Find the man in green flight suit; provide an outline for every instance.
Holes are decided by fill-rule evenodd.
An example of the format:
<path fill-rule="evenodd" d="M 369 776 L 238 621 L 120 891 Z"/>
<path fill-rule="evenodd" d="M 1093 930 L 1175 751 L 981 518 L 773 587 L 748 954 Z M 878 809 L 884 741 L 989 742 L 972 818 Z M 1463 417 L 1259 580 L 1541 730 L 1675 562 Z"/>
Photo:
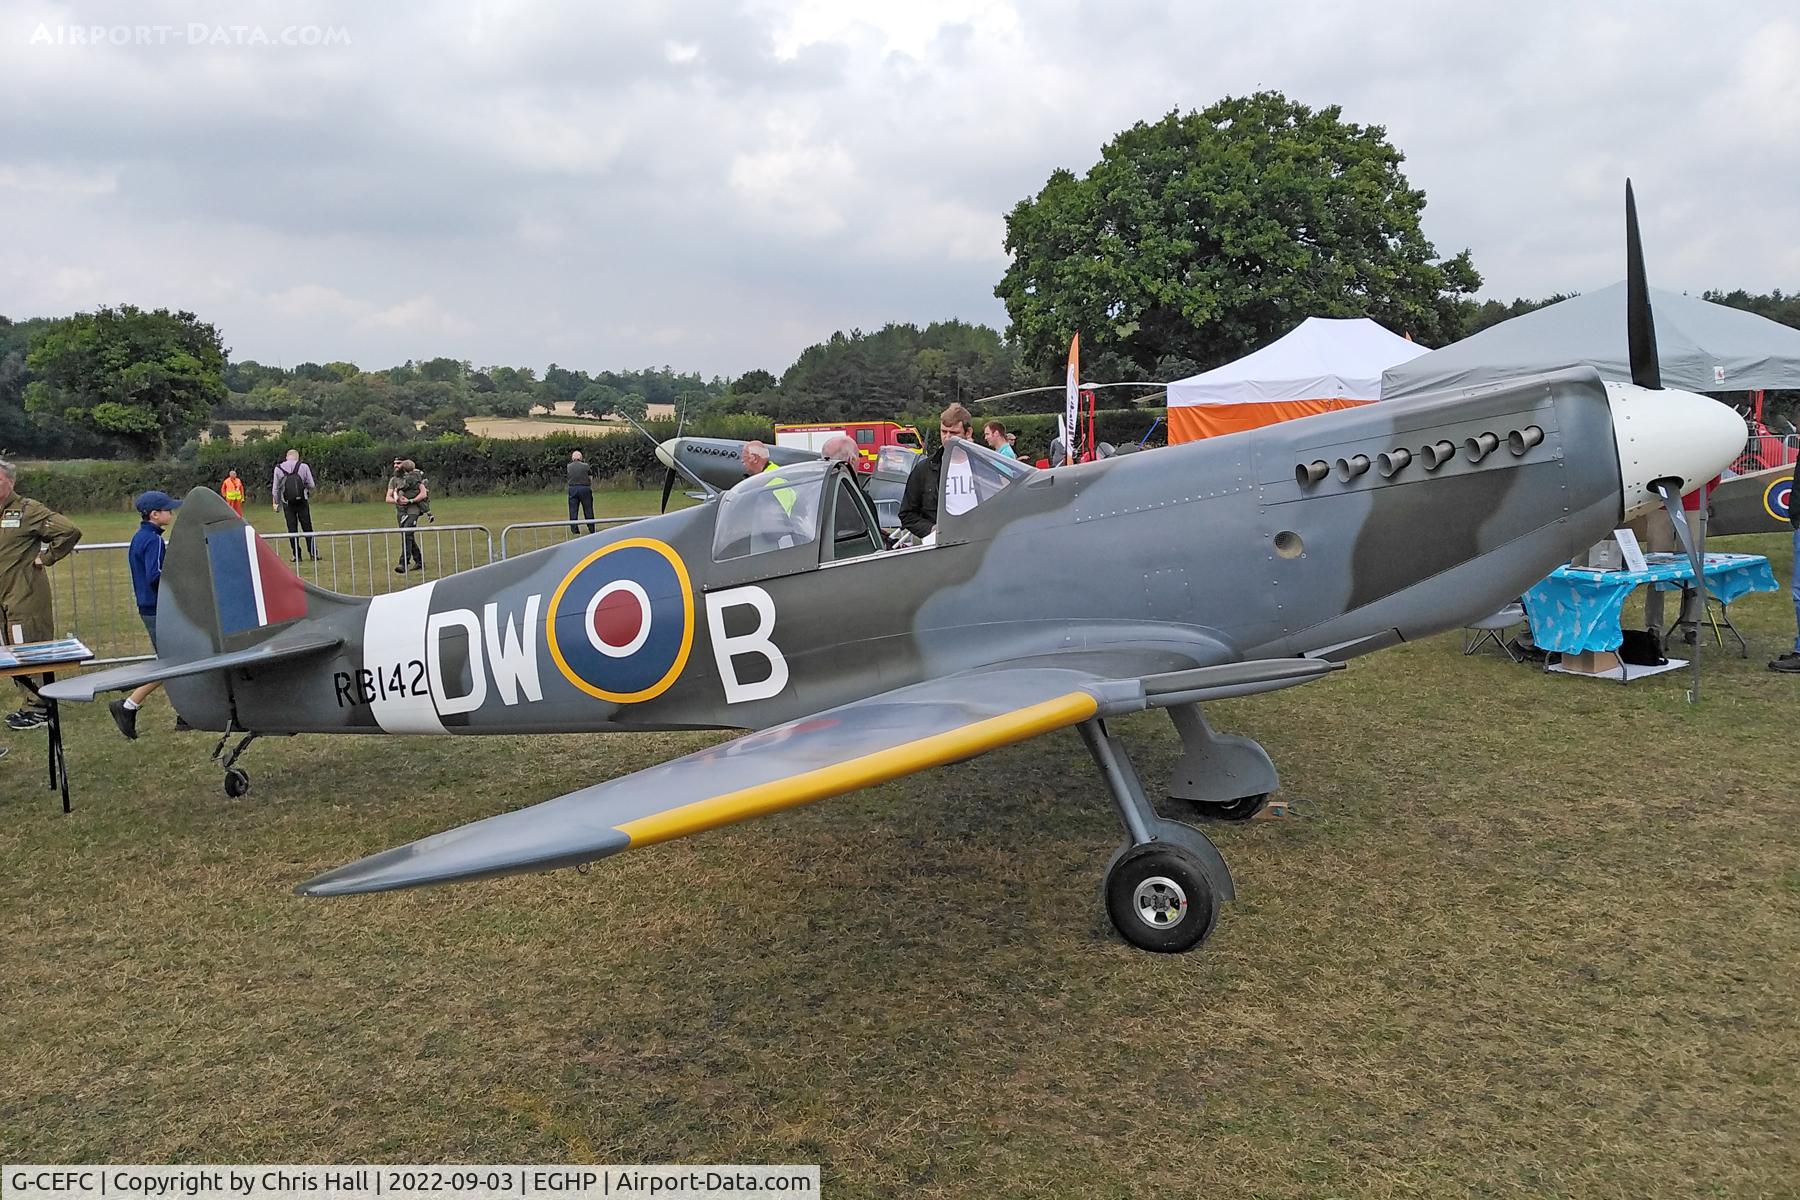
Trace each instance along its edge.
<path fill-rule="evenodd" d="M 424 571 L 422 556 L 415 534 L 411 532 L 428 511 L 428 493 L 424 475 L 413 460 L 396 458 L 394 462 L 394 473 L 388 481 L 386 499 L 396 507 L 398 526 L 405 531 L 402 537 L 402 551 L 399 564 L 394 568 L 395 573 L 404 574 L 411 570 Z"/>
<path fill-rule="evenodd" d="M 0 459 L 0 640 L 9 645 L 48 640 L 54 636 L 51 589 L 46 569 L 73 550 L 82 535 L 72 522 L 42 503 L 15 493 L 16 470 L 12 464 Z M 29 730 L 48 723 L 48 707 L 39 695 L 37 678 L 17 675 L 14 680 L 24 693 L 22 707 L 5 719 L 9 729 Z"/>

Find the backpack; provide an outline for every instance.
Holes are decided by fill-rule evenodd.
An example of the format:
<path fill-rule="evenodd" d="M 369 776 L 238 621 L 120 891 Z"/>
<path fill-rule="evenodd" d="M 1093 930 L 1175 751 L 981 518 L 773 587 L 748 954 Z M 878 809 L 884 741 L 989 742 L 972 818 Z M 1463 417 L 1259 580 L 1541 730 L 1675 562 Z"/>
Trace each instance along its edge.
<path fill-rule="evenodd" d="M 283 478 L 281 482 L 280 497 L 284 504 L 302 501 L 306 499 L 304 481 L 300 478 L 297 467 L 291 470 L 282 471 Z"/>

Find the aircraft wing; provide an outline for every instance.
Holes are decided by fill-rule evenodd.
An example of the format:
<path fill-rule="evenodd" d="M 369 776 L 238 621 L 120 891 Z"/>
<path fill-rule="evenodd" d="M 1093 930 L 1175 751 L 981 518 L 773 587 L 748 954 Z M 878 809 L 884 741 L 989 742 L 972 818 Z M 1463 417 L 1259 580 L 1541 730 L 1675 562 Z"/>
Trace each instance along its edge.
<path fill-rule="evenodd" d="M 1036 666 L 976 670 L 932 680 L 843 705 L 535 805 L 440 833 L 321 874 L 296 889 L 306 895 L 341 895 L 443 883 L 571 866 L 870 786 L 1089 720 L 1155 705 L 1267 690 L 1319 678 L 1339 665 L 1310 659 L 1207 666 L 1162 676 L 1115 678 L 1092 670 Z"/>

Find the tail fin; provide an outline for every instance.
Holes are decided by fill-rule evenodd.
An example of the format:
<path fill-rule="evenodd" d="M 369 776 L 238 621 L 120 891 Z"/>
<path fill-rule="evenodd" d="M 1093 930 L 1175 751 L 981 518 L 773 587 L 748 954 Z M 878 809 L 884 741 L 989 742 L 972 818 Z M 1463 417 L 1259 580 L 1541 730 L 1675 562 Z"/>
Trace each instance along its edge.
<path fill-rule="evenodd" d="M 307 617 L 312 606 L 307 585 L 234 509 L 208 488 L 196 488 L 187 495 L 170 539 L 159 603 L 158 645 L 166 637 L 164 614 L 173 611 L 208 635 L 213 651 L 239 649 L 260 642 L 287 623 Z"/>
<path fill-rule="evenodd" d="M 228 671 L 326 653 L 343 644 L 340 622 L 328 618 L 361 613 L 367 602 L 308 585 L 286 565 L 245 520 L 211 489 L 195 488 L 183 500 L 165 555 L 158 599 L 156 660 L 84 675 L 54 684 L 58 699 L 91 700 L 97 692 L 166 681 L 171 701 L 187 721 L 202 728 L 224 728 L 233 710 Z"/>

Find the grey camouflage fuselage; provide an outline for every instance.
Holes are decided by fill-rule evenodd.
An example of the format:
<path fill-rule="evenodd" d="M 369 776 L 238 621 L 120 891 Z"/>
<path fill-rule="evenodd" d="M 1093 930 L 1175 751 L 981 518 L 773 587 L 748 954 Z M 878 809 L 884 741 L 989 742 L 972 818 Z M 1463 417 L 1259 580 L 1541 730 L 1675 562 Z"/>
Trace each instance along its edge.
<path fill-rule="evenodd" d="M 1325 415 L 1232 436 L 1025 476 L 960 516 L 943 518 L 938 545 L 820 563 L 828 537 L 718 563 L 711 552 L 718 503 L 688 508 L 367 601 L 307 589 L 308 625 L 343 638 L 333 655 L 169 682 L 170 696 L 191 723 L 269 732 L 502 733 L 709 727 L 759 728 L 951 671 L 1033 658 L 1076 665 L 1087 651 L 1135 654 L 1145 674 L 1227 661 L 1312 654 L 1340 658 L 1440 631 L 1491 612 L 1614 527 L 1622 513 L 1620 464 L 1606 392 L 1592 372 L 1565 371 L 1462 397 L 1421 397 Z M 551 646 L 553 626 L 566 646 L 587 617 L 557 591 L 608 548 L 651 541 L 664 546 L 686 575 L 682 663 L 660 689 L 631 700 L 605 698 Z M 260 632 L 221 640 L 207 589 L 177 586 L 166 592 L 159 631 L 167 657 L 198 657 L 254 643 Z M 206 579 L 202 530 L 236 520 L 222 502 L 184 508 L 169 549 L 168 579 Z M 1412 461 L 1388 477 L 1379 456 L 1402 448 Z M 1486 433 L 1499 443 L 1476 462 L 1464 446 Z M 1442 442 L 1455 451 L 1433 470 L 1420 452 Z M 1531 428 L 1542 437 L 1515 454 L 1508 437 Z M 814 467 L 822 489 L 843 470 Z M 1321 461 L 1331 469 L 1315 482 L 1304 469 Z"/>

